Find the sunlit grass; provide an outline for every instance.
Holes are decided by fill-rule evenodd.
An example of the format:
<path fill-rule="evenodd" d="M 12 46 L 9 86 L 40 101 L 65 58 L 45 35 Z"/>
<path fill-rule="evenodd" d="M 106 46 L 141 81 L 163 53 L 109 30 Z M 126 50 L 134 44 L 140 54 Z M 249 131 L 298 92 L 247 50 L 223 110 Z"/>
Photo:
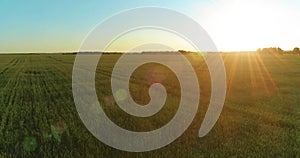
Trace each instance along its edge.
<path fill-rule="evenodd" d="M 0 157 L 20 156 L 29 157 L 144 157 L 300 157 L 300 133 L 300 56 L 294 55 L 280 55 L 272 54 L 268 55 L 251 53 L 247 54 L 228 53 L 223 55 L 227 74 L 228 91 L 224 107 L 218 122 L 209 134 L 203 138 L 198 138 L 197 134 L 207 108 L 210 97 L 210 81 L 209 72 L 201 55 L 193 54 L 186 55 L 196 71 L 199 80 L 201 93 L 199 109 L 193 122 L 186 132 L 174 142 L 164 148 L 150 152 L 140 153 L 128 153 L 107 146 L 96 139 L 84 126 L 78 116 L 72 97 L 72 68 L 75 55 L 25 55 L 21 56 L 7 55 L 1 55 L 0 64 Z M 116 105 L 110 89 L 110 76 L 114 64 L 121 55 L 104 55 L 98 66 L 96 78 L 97 93 L 102 107 L 111 120 L 121 127 L 136 131 L 145 131 L 159 128 L 172 119 L 177 110 L 180 95 L 178 81 L 172 71 L 161 65 L 146 64 L 136 70 L 130 80 L 131 94 L 136 102 L 142 105 L 149 102 L 148 90 L 149 86 L 149 74 L 153 68 L 164 73 L 164 78 L 160 73 L 156 76 L 150 76 L 150 80 L 164 84 L 168 92 L 168 98 L 165 106 L 158 114 L 148 118 L 139 118 L 128 115 Z"/>

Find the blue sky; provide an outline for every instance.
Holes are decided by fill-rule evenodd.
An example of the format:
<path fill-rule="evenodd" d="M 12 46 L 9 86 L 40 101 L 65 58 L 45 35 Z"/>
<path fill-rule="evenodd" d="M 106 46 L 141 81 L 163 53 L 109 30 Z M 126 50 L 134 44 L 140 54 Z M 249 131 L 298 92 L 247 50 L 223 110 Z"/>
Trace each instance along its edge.
<path fill-rule="evenodd" d="M 298 29 L 300 26 L 299 22 L 300 16 L 298 9 L 300 7 L 300 3 L 295 0 L 277 0 L 261 2 L 257 0 L 249 1 L 242 0 L 238 1 L 232 0 L 205 0 L 196 2 L 191 0 L 182 1 L 180 0 L 135 0 L 127 1 L 121 0 L 99 1 L 93 0 L 89 1 L 69 0 L 54 0 L 50 1 L 30 0 L 25 1 L 9 0 L 0 0 L 0 52 L 47 52 L 70 51 L 77 51 L 86 34 L 100 22 L 112 15 L 126 9 L 145 6 L 157 6 L 164 7 L 176 10 L 190 16 L 199 22 L 211 36 L 220 50 L 228 50 L 253 49 L 260 47 L 280 46 L 286 49 L 296 46 L 300 46 L 300 33 Z M 262 27 L 252 24 L 255 22 L 259 22 Z M 277 20 L 282 20 L 282 22 L 273 22 Z M 257 36 L 258 40 L 256 40 L 253 34 Z M 278 33 L 280 37 L 273 35 Z M 247 23 L 244 26 L 240 23 Z M 242 41 L 244 43 L 236 43 Z"/>

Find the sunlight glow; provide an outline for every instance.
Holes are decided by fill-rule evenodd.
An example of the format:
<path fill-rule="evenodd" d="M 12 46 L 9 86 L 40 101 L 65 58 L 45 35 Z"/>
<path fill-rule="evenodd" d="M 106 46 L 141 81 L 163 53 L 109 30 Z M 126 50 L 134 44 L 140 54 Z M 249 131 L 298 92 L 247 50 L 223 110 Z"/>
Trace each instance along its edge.
<path fill-rule="evenodd" d="M 297 43 L 297 37 L 300 37 L 300 31 L 298 31 L 300 27 L 300 21 L 296 22 L 300 17 L 299 12 L 288 4 L 281 0 L 266 0 L 262 1 L 256 0 L 251 1 L 245 0 L 214 0 L 211 7 L 198 11 L 199 17 L 199 21 L 212 37 L 216 44 L 219 50 L 229 51 L 246 50 L 255 50 L 262 47 L 281 47 L 284 49 L 292 49 L 300 43 Z"/>
<path fill-rule="evenodd" d="M 195 50 L 193 46 L 186 40 L 178 35 L 172 32 L 169 32 L 164 30 L 156 29 L 145 28 L 143 29 L 139 29 L 128 32 L 115 39 L 106 49 L 105 51 L 118 51 L 122 50 L 126 52 L 129 51 L 141 52 L 144 51 L 172 51 L 180 49 L 185 50 Z M 150 47 L 143 46 L 145 47 L 141 47 L 142 45 L 146 45 L 147 43 Z M 153 47 L 156 46 L 158 47 Z M 166 47 L 161 47 L 164 46 Z"/>

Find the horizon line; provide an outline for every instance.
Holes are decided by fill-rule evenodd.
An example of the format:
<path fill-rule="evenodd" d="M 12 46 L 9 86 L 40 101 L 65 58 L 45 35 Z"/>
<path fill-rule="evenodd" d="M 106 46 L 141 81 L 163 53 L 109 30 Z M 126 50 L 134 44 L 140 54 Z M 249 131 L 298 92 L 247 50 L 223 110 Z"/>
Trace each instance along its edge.
<path fill-rule="evenodd" d="M 204 53 L 211 52 L 217 52 L 215 51 L 198 51 L 180 50 L 172 50 L 168 51 L 164 50 L 152 50 L 150 51 L 132 51 L 128 52 L 124 51 L 52 51 L 48 51 L 42 52 L 42 51 L 24 52 L 0 52 L 0 54 L 44 54 L 42 53 L 49 54 L 55 54 L 68 53 L 72 54 L 73 53 L 106 53 L 143 53 L 160 52 L 181 52 L 179 51 L 190 52 Z M 252 50 L 247 51 L 243 50 L 244 51 L 216 51 L 220 53 L 240 52 L 257 52 Z"/>
<path fill-rule="evenodd" d="M 14 51 L 16 52 L 8 51 L 0 51 L 0 54 L 30 54 L 47 53 L 53 54 L 66 53 L 76 53 L 81 52 L 98 53 L 134 53 L 152 52 L 174 52 L 178 51 L 193 52 L 203 53 L 206 52 L 216 52 L 214 51 L 202 51 L 188 50 L 184 50 L 180 49 L 178 50 L 162 50 L 138 51 L 102 51 L 95 51 L 91 50 L 83 51 Z M 246 52 L 255 52 L 259 49 L 270 48 L 281 48 L 279 47 L 266 47 L 262 48 L 258 48 L 255 50 L 218 50 L 217 52 L 223 53 Z M 291 50 L 282 50 L 285 51 L 291 51 L 294 49 L 289 49 Z M 293 48 L 297 48 L 299 47 L 295 47 Z"/>

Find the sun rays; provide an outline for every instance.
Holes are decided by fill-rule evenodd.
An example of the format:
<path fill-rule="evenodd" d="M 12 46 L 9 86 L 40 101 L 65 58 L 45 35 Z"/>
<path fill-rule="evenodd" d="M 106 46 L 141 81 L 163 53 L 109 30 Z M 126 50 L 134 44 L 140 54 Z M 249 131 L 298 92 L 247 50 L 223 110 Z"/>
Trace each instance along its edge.
<path fill-rule="evenodd" d="M 252 58 L 252 54 L 248 53 L 248 65 L 250 73 L 250 77 L 251 83 L 252 88 L 257 87 L 256 80 L 256 76 L 255 78 L 253 67 Z"/>
<path fill-rule="evenodd" d="M 264 87 L 258 87 L 259 89 L 263 88 L 266 94 L 269 95 L 270 95 L 270 92 L 268 88 L 263 74 L 262 71 L 260 64 L 258 62 L 257 58 L 257 54 L 255 54 L 253 58 L 253 60 L 255 64 L 255 70 L 258 71 L 258 74 L 256 74 L 260 79 L 258 82 L 257 80 L 258 84 L 259 84 L 263 86 Z"/>
<path fill-rule="evenodd" d="M 228 80 L 228 91 L 229 93 L 233 85 L 233 81 L 236 76 L 235 77 L 237 66 L 238 66 L 237 62 L 238 63 L 239 58 L 238 56 L 240 55 L 236 54 L 234 57 L 233 62 L 230 67 L 228 78 L 229 82 Z"/>
<path fill-rule="evenodd" d="M 257 57 L 261 67 L 259 68 L 262 68 L 264 72 L 264 74 L 268 77 L 263 79 L 270 81 L 272 85 L 273 89 L 274 87 L 276 91 L 278 88 L 278 87 L 274 81 L 267 68 L 264 63 L 264 62 L 261 57 L 260 54 L 257 53 L 256 57 Z"/>
<path fill-rule="evenodd" d="M 251 92 L 256 93 L 264 93 L 268 96 L 272 95 L 272 94 L 278 90 L 278 87 L 276 82 L 273 78 L 270 71 L 270 65 L 267 63 L 274 60 L 279 64 L 275 66 L 280 66 L 280 64 L 284 64 L 285 61 L 280 58 L 280 56 L 270 55 L 266 55 L 266 57 L 262 57 L 262 55 L 257 53 L 247 53 L 245 54 L 233 53 L 230 54 L 224 54 L 223 57 L 225 65 L 226 65 L 228 81 L 228 93 L 234 92 L 233 88 L 234 89 L 238 89 L 241 87 L 246 88 L 248 87 Z"/>

